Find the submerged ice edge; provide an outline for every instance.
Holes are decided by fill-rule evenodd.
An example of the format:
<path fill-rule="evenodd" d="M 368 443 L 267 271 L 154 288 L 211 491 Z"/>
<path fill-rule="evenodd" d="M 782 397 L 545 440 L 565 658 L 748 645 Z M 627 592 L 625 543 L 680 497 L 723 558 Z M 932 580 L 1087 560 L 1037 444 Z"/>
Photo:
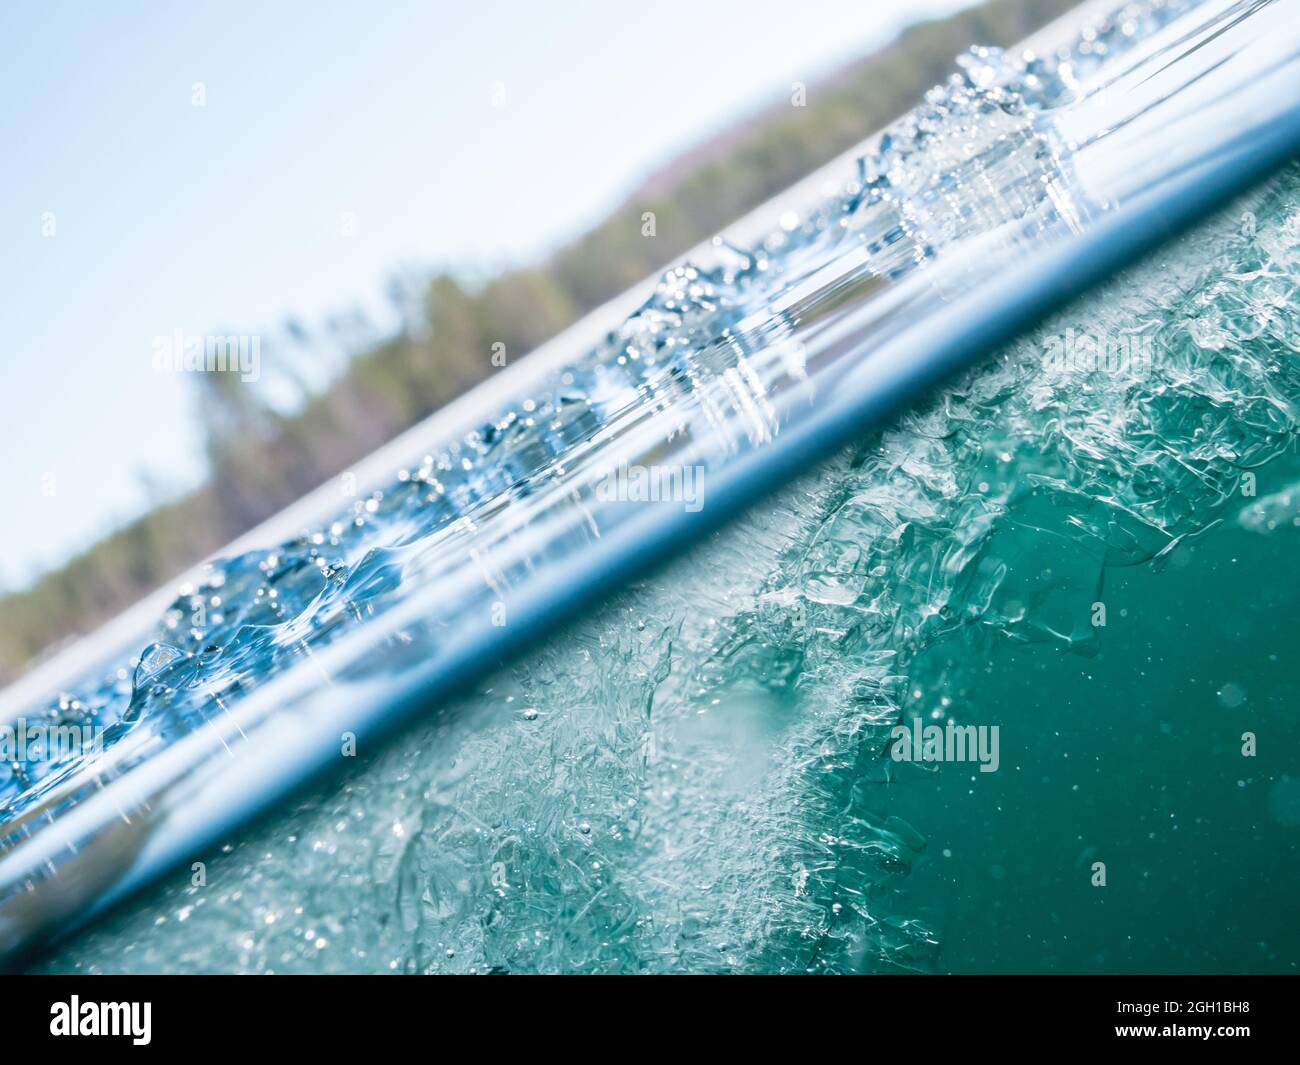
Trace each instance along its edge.
<path fill-rule="evenodd" d="M 535 399 L 402 476 L 395 488 L 359 503 L 352 515 L 304 541 L 234 560 L 178 602 L 135 669 L 89 698 L 62 697 L 52 711 L 56 722 L 110 721 L 111 741 L 100 762 L 68 765 L 35 782 L 14 771 L 8 843 L 20 847 L 5 871 L 31 882 L 35 854 L 55 855 L 67 838 L 44 827 L 51 816 L 72 828 L 81 796 L 95 795 L 116 772 L 145 764 L 161 751 L 203 750 L 199 737 L 212 749 L 275 708 L 276 699 L 247 699 L 276 671 L 301 662 L 296 684 L 275 698 L 321 685 L 310 673 L 326 644 L 381 616 L 396 651 L 376 660 L 394 671 L 413 656 L 446 654 L 459 612 L 429 609 L 469 573 L 463 593 L 483 613 L 501 604 L 509 567 L 479 560 L 504 553 L 526 571 L 539 561 L 555 571 L 593 536 L 638 523 L 631 509 L 603 513 L 598 525 L 589 507 L 556 506 L 588 482 L 571 475 L 585 463 L 677 450 L 680 469 L 720 470 L 746 450 L 767 446 L 798 408 L 829 387 L 836 374 L 804 364 L 835 347 L 835 329 L 860 328 L 835 311 L 845 282 L 846 249 L 866 247 L 870 266 L 857 272 L 855 298 L 872 278 L 927 278 L 910 291 L 925 294 L 946 246 L 969 236 L 944 213 L 955 186 L 926 178 L 926 166 L 944 159 L 944 133 L 965 152 L 972 132 L 986 135 L 985 151 L 932 175 L 965 174 L 995 190 L 977 219 L 979 233 L 1014 226 L 1020 239 L 1054 233 L 1066 219 L 1058 198 L 1033 200 L 1033 187 L 1063 160 L 1024 116 L 1029 111 L 1015 78 L 1032 76 L 1045 99 L 1052 90 L 1043 74 L 1024 75 L 1035 60 L 1008 61 L 978 51 L 941 98 L 882 136 L 880 158 L 892 151 L 907 174 L 862 164 L 861 181 L 799 226 L 706 272 L 683 266 L 668 273 L 656 297 L 584 363 L 564 371 L 553 394 Z M 148 805 L 147 775 L 136 770 L 134 800 Z M 392 621 L 424 625 L 421 643 Z M 303 728 L 322 726 L 328 715 L 319 711 Z M 812 277 L 814 299 L 796 298 Z M 960 271 L 947 280 L 957 292 L 965 281 Z M 1098 34 L 1080 38 L 1096 55 Z M 455 566 L 467 551 L 477 568 Z"/>
<path fill-rule="evenodd" d="M 340 788 L 320 792 L 234 844 L 192 854 L 207 863 L 207 887 L 194 888 L 187 866 L 147 898 L 45 963 L 50 971 L 827 972 L 934 968 L 940 929 L 908 910 L 904 877 L 926 845 L 925 830 L 895 816 L 884 743 L 915 689 L 926 689 L 926 711 L 964 718 L 932 662 L 952 658 L 973 668 L 989 640 L 1045 642 L 1088 654 L 1109 637 L 1091 623 L 1106 567 L 1168 561 L 1175 546 L 1213 527 L 1244 494 L 1242 478 L 1295 447 L 1300 426 L 1300 167 L 1293 166 L 1188 237 L 1059 313 L 926 401 L 811 472 L 655 578 L 631 588 L 443 713 L 424 720 Z M 1060 357 L 1062 339 L 1085 334 L 1143 340 L 1122 350 L 1154 353 L 1093 366 Z"/>
<path fill-rule="evenodd" d="M 398 483 L 357 502 L 350 513 L 307 538 L 217 564 L 199 587 L 184 590 L 164 617 L 153 643 L 89 693 L 64 695 L 42 709 L 54 725 L 104 726 L 110 746 L 140 719 L 154 718 L 183 733 L 207 717 L 179 692 L 205 687 L 200 700 L 211 712 L 213 696 L 240 697 L 240 671 L 262 676 L 346 624 L 348 610 L 376 611 L 398 583 L 407 555 L 394 550 L 475 523 L 478 509 L 504 498 L 515 502 L 558 479 L 555 467 L 591 438 L 631 412 L 684 405 L 716 384 L 719 401 L 703 413 L 715 429 L 740 407 L 760 409 L 760 424 L 744 427 L 759 444 L 780 427 L 774 413 L 761 414 L 773 374 L 733 383 L 726 378 L 781 345 L 777 370 L 791 380 L 805 376 L 803 344 L 786 342 L 800 309 L 792 306 L 806 274 L 829 273 L 834 283 L 844 272 L 844 245 L 865 251 L 863 273 L 870 278 L 904 276 L 935 256 L 944 243 L 1030 215 L 1022 240 L 1038 236 L 1065 217 L 1077 224 L 1077 209 L 1041 212 L 1042 185 L 1059 181 L 1060 160 L 1022 117 L 1078 92 L 1089 74 L 1192 4 L 1175 2 L 1127 7 L 1048 61 L 1024 55 L 1015 63 L 990 50 L 974 49 L 951 84 L 882 135 L 859 165 L 859 181 L 801 222 L 706 272 L 685 265 L 669 272 L 654 297 L 602 346 L 560 373 L 550 392 L 516 401 L 500 418 L 399 475 Z M 11 815 L 18 795 L 38 783 L 34 769 L 15 763 L 0 780 L 0 800 Z M 712 442 L 719 454 L 697 456 L 717 464 L 733 446 L 724 438 Z M 955 200 L 983 213 L 973 220 L 952 213 Z M 962 182 L 993 187 L 992 197 L 962 191 Z M 990 144 L 970 161 L 972 133 Z M 161 682 L 184 672 L 177 686 Z M 760 324 L 746 329 L 748 311 Z"/>

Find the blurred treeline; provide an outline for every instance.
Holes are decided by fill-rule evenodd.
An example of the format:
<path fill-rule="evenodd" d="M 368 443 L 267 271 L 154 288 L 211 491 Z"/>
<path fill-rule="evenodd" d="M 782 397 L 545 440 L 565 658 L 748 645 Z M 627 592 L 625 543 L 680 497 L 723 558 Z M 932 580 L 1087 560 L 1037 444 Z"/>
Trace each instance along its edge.
<path fill-rule="evenodd" d="M 805 107 L 793 107 L 786 99 L 664 168 L 601 224 L 538 264 L 477 281 L 448 272 L 417 278 L 402 274 L 390 283 L 389 297 L 403 325 L 383 333 L 359 311 L 345 312 L 314 330 L 292 321 L 262 354 L 263 383 L 243 383 L 235 374 L 196 374 L 210 476 L 204 486 L 179 499 L 159 505 L 27 588 L 0 598 L 0 681 L 12 679 L 36 656 L 91 629 L 493 373 L 492 344 L 501 343 L 513 361 L 608 299 L 639 281 L 912 107 L 928 88 L 950 76 L 954 57 L 974 43 L 1009 46 L 1074 6 L 1074 0 L 992 0 L 951 17 L 912 26 L 891 45 L 808 87 Z M 295 402 L 275 402 L 267 378 L 297 394 Z M 641 215 L 648 210 L 656 215 L 656 237 L 641 236 Z"/>

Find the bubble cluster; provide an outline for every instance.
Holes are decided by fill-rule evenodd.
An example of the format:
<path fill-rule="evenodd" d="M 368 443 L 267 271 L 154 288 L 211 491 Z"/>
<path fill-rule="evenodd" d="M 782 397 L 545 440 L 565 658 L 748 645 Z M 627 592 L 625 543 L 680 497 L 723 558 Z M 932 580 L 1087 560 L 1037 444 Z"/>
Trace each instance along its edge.
<path fill-rule="evenodd" d="M 1089 653 L 1101 635 L 1091 616 L 1109 565 L 1161 564 L 1181 542 L 1211 528 L 1238 494 L 1241 477 L 1291 446 L 1300 418 L 1295 308 L 1300 274 L 1300 170 L 1292 166 L 1227 213 L 1067 310 L 803 478 L 652 579 L 636 584 L 464 700 L 433 715 L 336 789 L 299 804 L 211 861 L 206 885 L 171 883 L 76 944 L 82 968 L 388 971 L 869 971 L 932 968 L 940 945 L 936 930 L 900 905 L 899 885 L 926 844 L 924 833 L 890 813 L 885 741 L 901 713 L 916 655 L 957 631 Z M 432 545 L 493 507 L 517 504 L 562 481 L 569 458 L 633 411 L 664 417 L 726 376 L 739 327 L 833 255 L 865 249 L 878 277 L 896 277 L 923 266 L 952 241 L 1026 215 L 1052 225 L 1041 185 L 1065 164 L 1034 116 L 1069 99 L 1087 70 L 1187 4 L 1131 4 L 1052 57 L 971 51 L 952 80 L 877 140 L 846 189 L 749 250 L 719 245 L 715 263 L 670 269 L 647 302 L 601 344 L 495 420 L 427 456 L 323 527 L 277 547 L 218 562 L 195 587 L 182 589 L 141 654 L 51 706 L 107 726 L 111 772 L 123 772 L 339 638 L 418 592 Z M 1048 341 L 1067 332 L 1143 337 L 1156 357 L 1065 374 L 1047 371 Z M 17 817 L 67 780 L 75 765 L 0 766 L 0 822 Z"/>

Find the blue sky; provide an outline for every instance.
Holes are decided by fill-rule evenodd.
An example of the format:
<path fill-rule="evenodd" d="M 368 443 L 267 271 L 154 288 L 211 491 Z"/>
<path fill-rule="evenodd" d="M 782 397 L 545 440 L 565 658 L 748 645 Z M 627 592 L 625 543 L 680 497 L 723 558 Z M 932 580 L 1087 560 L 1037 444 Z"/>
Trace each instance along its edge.
<path fill-rule="evenodd" d="M 661 165 L 745 112 L 788 97 L 792 81 L 807 81 L 883 42 L 914 18 L 967 6 L 968 0 L 720 0 L 681 6 L 632 2 L 314 3 L 58 4 L 5 0 L 0 13 L 0 421 L 5 491 L 0 492 L 0 587 L 20 585 L 142 509 L 142 471 L 172 491 L 201 480 L 204 471 L 187 377 L 152 370 L 151 339 L 162 334 L 269 333 L 290 314 L 310 323 L 360 302 L 376 306 L 382 280 L 401 263 L 482 270 L 533 259 L 602 216 Z M 355 236 L 341 236 L 343 213 L 355 216 Z M 504 86 L 505 107 L 493 107 L 493 86 Z M 193 107 L 194 85 L 202 82 L 205 106 Z"/>

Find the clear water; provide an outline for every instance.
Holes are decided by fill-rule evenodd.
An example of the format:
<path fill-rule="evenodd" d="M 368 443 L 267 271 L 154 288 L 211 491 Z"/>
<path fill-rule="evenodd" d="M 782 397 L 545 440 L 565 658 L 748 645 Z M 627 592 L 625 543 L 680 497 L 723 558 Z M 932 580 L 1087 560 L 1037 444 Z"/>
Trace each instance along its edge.
<path fill-rule="evenodd" d="M 393 482 L 301 538 L 218 562 L 199 585 L 182 589 L 145 648 L 29 715 L 56 723 L 106 727 L 108 748 L 124 745 L 104 772 L 120 774 L 165 745 L 221 716 L 250 691 L 440 578 L 465 541 L 507 537 L 529 522 L 546 520 L 554 499 L 588 489 L 588 459 L 651 420 L 655 448 L 664 434 L 692 437 L 690 460 L 706 470 L 727 459 L 733 422 L 760 444 L 780 429 L 769 394 L 800 387 L 808 377 L 805 346 L 790 337 L 810 280 L 831 274 L 839 301 L 870 290 L 873 278 L 896 279 L 920 271 L 961 238 L 1014 222 L 1016 239 L 1029 241 L 1076 222 L 1090 207 L 1070 199 L 1069 148 L 1037 117 L 1074 98 L 1081 83 L 1145 36 L 1195 5 L 1189 0 L 1126 7 L 1053 56 L 1008 56 L 995 49 L 975 49 L 958 60 L 959 73 L 881 136 L 844 190 L 749 250 L 720 245 L 714 265 L 676 267 L 664 276 L 653 298 L 602 344 L 554 374 L 543 389 L 512 401 L 499 417 L 400 472 Z M 40 761 L 0 764 L 0 819 L 13 818 L 61 793 L 78 766 Z M 489 581 L 472 592 L 489 603 L 500 596 Z M 460 601 L 443 612 L 449 622 L 468 611 Z M 842 266 L 855 254 L 863 265 Z"/>
<path fill-rule="evenodd" d="M 881 971 L 955 969 L 1294 968 L 1300 956 L 1294 901 L 1300 794 L 1293 698 L 1300 686 L 1285 636 L 1300 599 L 1290 581 L 1300 401 L 1300 169 L 1292 166 L 1230 210 L 1047 322 L 883 429 L 877 429 L 654 577 L 638 581 L 460 701 L 435 707 L 391 747 L 361 751 L 361 767 L 215 850 L 185 866 L 41 963 L 51 969 L 178 971 Z M 60 719 L 108 724 L 111 743 L 90 789 L 168 746 L 437 580 L 446 543 L 487 527 L 503 501 L 529 515 L 581 465 L 583 450 L 651 411 L 709 412 L 711 396 L 763 396 L 790 359 L 731 361 L 716 340 L 850 244 L 867 248 L 879 276 L 914 271 L 957 235 L 924 160 L 974 112 L 986 137 L 975 172 L 1005 190 L 1069 164 L 1032 118 L 1070 91 L 1070 77 L 1137 33 L 1121 18 L 1067 52 L 1073 64 L 975 53 L 954 81 L 884 139 L 845 194 L 756 249 L 669 274 L 652 301 L 601 347 L 519 408 L 419 464 L 313 536 L 217 565 L 203 586 L 183 592 L 142 655 L 49 708 Z M 891 727 L 912 716 L 1003 727 L 1000 770 L 899 765 L 886 756 Z M 14 766 L 0 771 L 11 845 L 31 829 L 22 816 L 51 798 L 75 806 L 79 766 Z M 1090 371 L 1051 362 L 1054 341 L 1078 334 L 1139 339 L 1144 358 Z M 420 634 L 337 679 L 367 684 L 420 650 Z M 1050 228 L 1071 214 L 1055 199 L 1032 223 Z M 1243 726 L 1264 738 L 1253 762 L 1239 754 Z M 1108 886 L 1091 886 L 1093 861 L 1108 862 Z M 760 383 L 736 386 L 736 365 L 753 367 Z M 760 437 L 768 423 L 755 406 L 748 423 Z"/>

